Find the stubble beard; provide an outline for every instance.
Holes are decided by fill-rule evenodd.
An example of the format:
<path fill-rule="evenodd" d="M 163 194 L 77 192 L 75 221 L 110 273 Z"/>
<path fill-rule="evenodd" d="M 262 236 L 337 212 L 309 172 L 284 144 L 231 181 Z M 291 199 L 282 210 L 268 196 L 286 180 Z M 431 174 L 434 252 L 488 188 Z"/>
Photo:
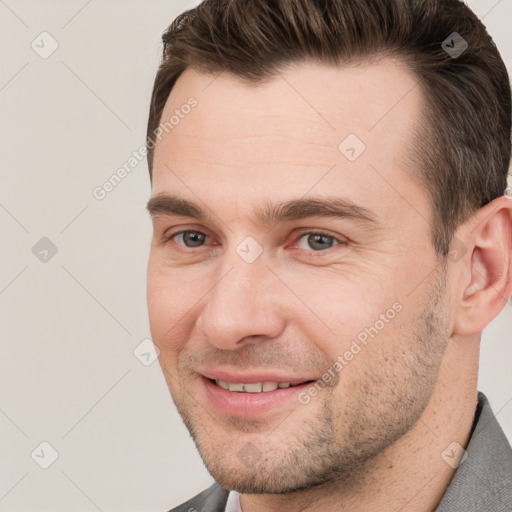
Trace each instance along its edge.
<path fill-rule="evenodd" d="M 218 483 L 225 488 L 248 494 L 284 494 L 296 492 L 327 484 L 340 484 L 360 480 L 371 467 L 375 456 L 391 445 L 414 426 L 425 409 L 433 392 L 443 354 L 449 339 L 448 324 L 442 309 L 445 273 L 441 271 L 437 276 L 423 311 L 417 315 L 414 328 L 409 333 L 407 341 L 401 340 L 399 346 L 407 353 L 398 354 L 391 365 L 382 361 L 369 358 L 360 367 L 362 377 L 336 396 L 337 387 L 345 383 L 342 371 L 336 387 L 326 388 L 308 405 L 297 404 L 298 408 L 309 407 L 318 400 L 321 405 L 308 421 L 297 422 L 293 413 L 263 437 L 258 429 L 258 421 L 238 419 L 232 421 L 228 430 L 208 415 L 197 402 L 173 398 L 180 414 L 209 472 Z M 253 453 L 249 458 L 243 455 L 248 452 Z M 343 407 L 335 407 L 341 400 Z"/>

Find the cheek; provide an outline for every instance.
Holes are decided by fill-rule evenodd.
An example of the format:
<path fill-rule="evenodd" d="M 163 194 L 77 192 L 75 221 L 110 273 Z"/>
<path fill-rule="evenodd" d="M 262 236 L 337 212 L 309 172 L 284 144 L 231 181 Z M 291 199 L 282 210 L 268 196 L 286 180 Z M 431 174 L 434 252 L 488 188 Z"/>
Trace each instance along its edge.
<path fill-rule="evenodd" d="M 151 261 L 148 267 L 147 288 L 147 301 L 150 327 L 153 341 L 162 352 L 177 351 L 184 342 L 183 338 L 188 314 L 195 303 L 190 295 L 191 287 L 180 277 L 178 272 L 165 271 L 157 264 Z"/>
<path fill-rule="evenodd" d="M 147 301 L 150 327 L 153 341 L 167 361 L 171 358 L 176 359 L 190 338 L 192 334 L 196 321 L 206 303 L 207 292 L 213 287 L 211 277 L 205 269 L 199 270 L 195 266 L 185 267 L 172 267 L 165 262 L 165 257 L 156 250 L 150 256 L 147 277 Z"/>
<path fill-rule="evenodd" d="M 398 297 L 382 279 L 341 276 L 337 279 L 331 272 L 317 272 L 317 276 L 302 276 L 294 281 L 288 281 L 297 295 L 303 299 L 307 307 L 301 315 L 295 315 L 295 321 L 300 323 L 299 329 L 327 356 L 332 365 L 325 370 L 335 374 L 341 371 L 348 372 L 359 382 L 360 372 L 374 358 L 376 362 L 389 359 L 396 349 L 404 326 L 403 317 L 407 315 Z"/>
<path fill-rule="evenodd" d="M 310 326 L 321 326 L 330 337 L 341 342 L 353 336 L 366 327 L 368 323 L 378 319 L 380 313 L 384 313 L 395 302 L 396 298 L 391 296 L 382 279 L 374 275 L 365 274 L 355 269 L 337 269 L 303 268 L 295 272 L 289 269 L 281 274 L 283 280 L 300 300 L 293 300 L 294 304 L 304 310 L 300 315 L 295 316 L 295 320 L 302 319 L 307 321 Z"/>

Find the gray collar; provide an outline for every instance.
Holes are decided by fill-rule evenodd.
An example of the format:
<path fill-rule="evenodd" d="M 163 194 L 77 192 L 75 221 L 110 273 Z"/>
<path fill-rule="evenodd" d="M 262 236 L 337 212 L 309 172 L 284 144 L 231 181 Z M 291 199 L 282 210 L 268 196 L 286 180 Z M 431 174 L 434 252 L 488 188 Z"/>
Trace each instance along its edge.
<path fill-rule="evenodd" d="M 486 397 L 483 393 L 478 393 L 478 404 L 473 425 L 473 431 L 467 447 L 467 459 L 459 466 L 435 512 L 480 512 L 484 511 L 501 512 L 512 512 L 512 449 L 493 412 Z"/>

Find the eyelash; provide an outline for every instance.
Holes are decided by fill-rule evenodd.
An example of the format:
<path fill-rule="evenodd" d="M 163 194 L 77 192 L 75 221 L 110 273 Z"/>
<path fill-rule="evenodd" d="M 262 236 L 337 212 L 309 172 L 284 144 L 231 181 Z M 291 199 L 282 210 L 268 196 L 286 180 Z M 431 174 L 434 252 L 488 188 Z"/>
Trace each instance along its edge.
<path fill-rule="evenodd" d="M 294 243 L 299 242 L 304 236 L 309 235 L 320 235 L 328 238 L 334 240 L 336 244 L 326 248 L 327 249 L 319 250 L 309 249 L 309 251 L 313 253 L 318 254 L 326 253 L 328 250 L 341 245 L 346 245 L 346 239 L 340 239 L 328 233 L 318 230 L 320 231 L 307 231 L 300 234 L 296 238 Z M 189 230 L 183 230 L 164 237 L 164 242 L 169 242 L 180 235 L 187 233 L 194 233 L 203 235 L 209 238 L 207 234 L 197 230 L 187 229 Z M 189 247 L 180 244 L 184 251 L 191 251 L 199 248 L 204 246 L 193 247 Z M 308 249 L 299 249 L 304 250 L 308 251 Z"/>

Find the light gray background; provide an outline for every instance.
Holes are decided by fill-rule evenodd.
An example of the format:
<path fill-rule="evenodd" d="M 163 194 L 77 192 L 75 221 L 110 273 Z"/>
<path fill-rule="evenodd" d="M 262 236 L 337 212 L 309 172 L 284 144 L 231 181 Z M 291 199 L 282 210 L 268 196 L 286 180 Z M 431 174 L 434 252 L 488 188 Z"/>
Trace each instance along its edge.
<path fill-rule="evenodd" d="M 176 15 L 199 2 L 182 0 L 48 1 L 0 0 L 0 152 L 1 172 L 0 203 L 0 323 L 1 333 L 0 386 L 0 511 L 164 511 L 205 488 L 212 482 L 173 406 L 157 362 L 145 367 L 132 351 L 150 335 L 145 300 L 145 273 L 151 233 L 151 224 L 144 208 L 150 192 L 146 162 L 140 163 L 102 202 L 93 198 L 92 189 L 103 184 L 144 142 L 150 92 L 161 52 L 160 34 Z M 486 393 L 508 436 L 512 439 L 512 308 L 509 304 L 483 336 L 480 388 Z M 511 69 L 511 38 L 512 0 L 468 2 L 485 21 Z M 42 263 L 31 250 L 42 237 L 48 237 L 59 251 Z M 51 39 L 39 35 L 46 30 L 60 46 L 45 60 L 30 47 L 34 39 L 41 52 L 51 49 Z M 40 463 L 48 461 L 52 451 L 38 445 L 45 440 L 58 452 L 58 459 L 47 469 L 42 469 L 30 456 Z"/>

